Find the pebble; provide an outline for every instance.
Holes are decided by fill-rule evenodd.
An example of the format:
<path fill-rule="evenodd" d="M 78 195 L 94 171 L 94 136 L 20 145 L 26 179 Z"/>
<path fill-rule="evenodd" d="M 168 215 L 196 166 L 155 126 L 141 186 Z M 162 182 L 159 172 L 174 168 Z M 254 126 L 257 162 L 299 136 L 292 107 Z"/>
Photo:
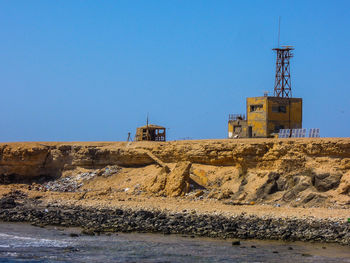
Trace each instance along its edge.
<path fill-rule="evenodd" d="M 0 221 L 27 222 L 37 226 L 54 225 L 68 227 L 84 227 L 82 234 L 93 235 L 105 232 L 132 232 L 178 234 L 192 238 L 196 236 L 232 239 L 237 238 L 231 244 L 241 242 L 237 239 L 262 239 L 273 240 L 329 242 L 350 245 L 350 224 L 340 220 L 337 222 L 333 220 L 312 218 L 280 218 L 259 217 L 254 215 L 243 214 L 233 217 L 226 217 L 219 214 L 204 214 L 166 211 L 123 208 L 115 209 L 79 207 L 81 206 L 55 205 L 51 204 L 50 207 L 35 203 L 33 200 L 20 197 L 23 204 L 0 209 Z M 13 197 L 16 203 L 17 199 Z"/>

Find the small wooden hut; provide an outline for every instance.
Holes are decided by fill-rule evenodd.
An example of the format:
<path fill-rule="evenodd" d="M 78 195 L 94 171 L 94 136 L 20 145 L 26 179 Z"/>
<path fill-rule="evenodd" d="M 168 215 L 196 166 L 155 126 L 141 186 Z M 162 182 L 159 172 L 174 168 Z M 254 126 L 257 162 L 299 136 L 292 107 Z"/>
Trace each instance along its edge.
<path fill-rule="evenodd" d="M 166 128 L 161 126 L 149 124 L 146 125 L 141 127 L 138 127 L 136 130 L 136 141 L 166 141 Z"/>

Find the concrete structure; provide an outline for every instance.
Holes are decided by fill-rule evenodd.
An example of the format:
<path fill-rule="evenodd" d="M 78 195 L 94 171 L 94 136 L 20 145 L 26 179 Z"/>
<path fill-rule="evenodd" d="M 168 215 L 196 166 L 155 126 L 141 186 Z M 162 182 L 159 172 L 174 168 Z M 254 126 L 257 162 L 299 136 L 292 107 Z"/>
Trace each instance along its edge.
<path fill-rule="evenodd" d="M 166 128 L 161 126 L 149 124 L 145 125 L 136 129 L 136 133 L 135 140 L 138 141 L 166 141 Z"/>
<path fill-rule="evenodd" d="M 231 114 L 229 115 L 228 128 L 228 137 L 231 138 L 247 138 L 248 136 L 248 124 L 246 118 L 245 120 L 245 115 L 239 114 Z"/>
<path fill-rule="evenodd" d="M 228 123 L 228 138 L 263 138 L 272 137 L 279 132 L 280 129 L 289 129 L 302 128 L 302 98 L 291 98 L 273 97 L 263 96 L 261 97 L 253 97 L 247 98 L 246 113 L 247 118 L 243 115 L 230 115 Z"/>

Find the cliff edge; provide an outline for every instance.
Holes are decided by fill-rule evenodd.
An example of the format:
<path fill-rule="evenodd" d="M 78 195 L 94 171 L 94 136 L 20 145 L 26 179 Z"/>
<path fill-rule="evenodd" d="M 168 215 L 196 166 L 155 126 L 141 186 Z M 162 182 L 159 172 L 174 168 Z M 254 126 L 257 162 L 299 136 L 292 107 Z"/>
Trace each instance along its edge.
<path fill-rule="evenodd" d="M 0 143 L 0 178 L 1 190 L 4 194 L 9 186 L 17 185 L 26 190 L 50 193 L 70 193 L 84 194 L 85 199 L 105 192 L 117 196 L 174 197 L 178 196 L 191 200 L 214 199 L 231 205 L 255 204 L 289 205 L 295 207 L 323 207 L 350 208 L 350 138 L 330 138 L 300 139 L 204 140 L 190 141 L 150 142 L 71 142 L 67 143 L 41 142 L 15 143 Z"/>

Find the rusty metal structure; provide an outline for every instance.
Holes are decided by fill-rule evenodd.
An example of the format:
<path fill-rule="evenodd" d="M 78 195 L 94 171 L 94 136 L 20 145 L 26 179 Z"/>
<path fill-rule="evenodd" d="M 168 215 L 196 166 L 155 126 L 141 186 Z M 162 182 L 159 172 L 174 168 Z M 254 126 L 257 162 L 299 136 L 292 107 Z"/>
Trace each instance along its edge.
<path fill-rule="evenodd" d="M 275 76 L 274 95 L 276 97 L 287 98 L 291 98 L 292 96 L 291 82 L 290 67 L 290 60 L 293 56 L 292 50 L 293 52 L 294 48 L 291 46 L 282 46 L 282 48 L 275 48 L 272 50 L 276 51 L 277 56 L 276 61 L 276 72 Z"/>

